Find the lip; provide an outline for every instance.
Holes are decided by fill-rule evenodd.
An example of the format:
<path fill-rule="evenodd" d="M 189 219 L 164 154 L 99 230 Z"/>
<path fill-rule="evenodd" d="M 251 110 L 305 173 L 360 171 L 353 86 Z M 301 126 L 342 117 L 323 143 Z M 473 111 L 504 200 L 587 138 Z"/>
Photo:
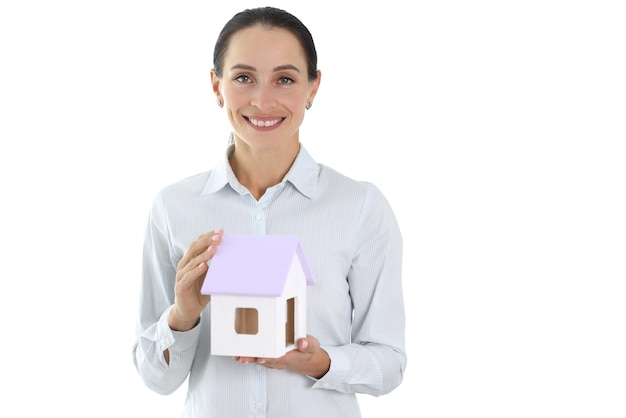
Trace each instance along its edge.
<path fill-rule="evenodd" d="M 281 125 L 285 118 L 286 117 L 272 116 L 244 116 L 244 118 L 247 122 L 249 126 L 259 130 L 271 130 L 276 128 Z"/>

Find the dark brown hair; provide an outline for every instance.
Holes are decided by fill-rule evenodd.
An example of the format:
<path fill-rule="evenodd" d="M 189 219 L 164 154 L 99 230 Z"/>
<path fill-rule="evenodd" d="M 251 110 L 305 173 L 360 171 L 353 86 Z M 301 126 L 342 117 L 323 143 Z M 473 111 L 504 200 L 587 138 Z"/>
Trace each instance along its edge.
<path fill-rule="evenodd" d="M 317 55 L 316 50 L 312 36 L 307 27 L 295 16 L 283 10 L 273 7 L 260 7 L 245 10 L 234 15 L 225 25 L 219 35 L 215 45 L 213 57 L 214 69 L 217 77 L 221 78 L 223 73 L 224 57 L 228 47 L 229 41 L 233 34 L 240 30 L 256 25 L 260 25 L 270 28 L 279 28 L 287 30 L 293 34 L 299 41 L 304 51 L 307 62 L 307 73 L 309 81 L 314 81 L 317 77 Z"/>

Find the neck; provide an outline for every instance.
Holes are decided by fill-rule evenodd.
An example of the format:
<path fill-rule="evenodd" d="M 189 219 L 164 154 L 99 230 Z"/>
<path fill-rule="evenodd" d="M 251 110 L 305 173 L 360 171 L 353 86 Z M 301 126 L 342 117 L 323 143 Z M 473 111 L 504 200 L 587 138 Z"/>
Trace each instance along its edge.
<path fill-rule="evenodd" d="M 261 198 L 267 189 L 281 182 L 291 167 L 297 156 L 300 149 L 299 143 L 280 151 L 272 150 L 254 152 L 248 148 L 240 145 L 236 142 L 235 150 L 230 158 L 230 164 L 233 171 L 239 182 L 248 189 L 253 196 L 258 200 Z"/>

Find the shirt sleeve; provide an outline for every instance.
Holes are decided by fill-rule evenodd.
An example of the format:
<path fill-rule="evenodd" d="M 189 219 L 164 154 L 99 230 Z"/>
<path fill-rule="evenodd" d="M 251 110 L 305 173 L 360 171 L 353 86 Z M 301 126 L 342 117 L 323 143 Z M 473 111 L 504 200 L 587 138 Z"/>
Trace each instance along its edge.
<path fill-rule="evenodd" d="M 139 318 L 136 329 L 136 338 L 132 351 L 134 364 L 146 386 L 160 394 L 170 394 L 182 385 L 189 373 L 192 363 L 199 336 L 199 326 L 185 332 L 177 332 L 170 329 L 168 322 L 169 312 L 174 302 L 174 287 L 176 272 L 171 241 L 169 236 L 166 211 L 160 194 L 154 201 L 149 217 L 144 242 Z M 169 356 L 169 363 L 165 361 L 164 353 L 167 349 Z"/>
<path fill-rule="evenodd" d="M 357 246 L 348 277 L 350 291 L 354 306 L 354 314 L 350 344 L 337 347 L 322 346 L 330 355 L 331 365 L 327 374 L 315 383 L 314 387 L 335 390 L 348 393 L 363 393 L 379 396 L 390 392 L 402 382 L 407 361 L 405 346 L 405 316 L 402 283 L 402 239 L 398 223 L 388 202 L 379 190 L 371 185 L 361 212 Z"/>

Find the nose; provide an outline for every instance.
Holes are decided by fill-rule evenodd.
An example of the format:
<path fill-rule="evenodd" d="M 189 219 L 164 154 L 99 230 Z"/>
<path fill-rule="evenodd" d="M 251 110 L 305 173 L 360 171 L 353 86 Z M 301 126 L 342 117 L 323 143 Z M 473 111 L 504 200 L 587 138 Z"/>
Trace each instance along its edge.
<path fill-rule="evenodd" d="M 255 90 L 250 102 L 251 106 L 258 108 L 260 110 L 265 111 L 270 110 L 277 106 L 277 101 L 270 85 L 264 84 L 259 84 Z"/>

